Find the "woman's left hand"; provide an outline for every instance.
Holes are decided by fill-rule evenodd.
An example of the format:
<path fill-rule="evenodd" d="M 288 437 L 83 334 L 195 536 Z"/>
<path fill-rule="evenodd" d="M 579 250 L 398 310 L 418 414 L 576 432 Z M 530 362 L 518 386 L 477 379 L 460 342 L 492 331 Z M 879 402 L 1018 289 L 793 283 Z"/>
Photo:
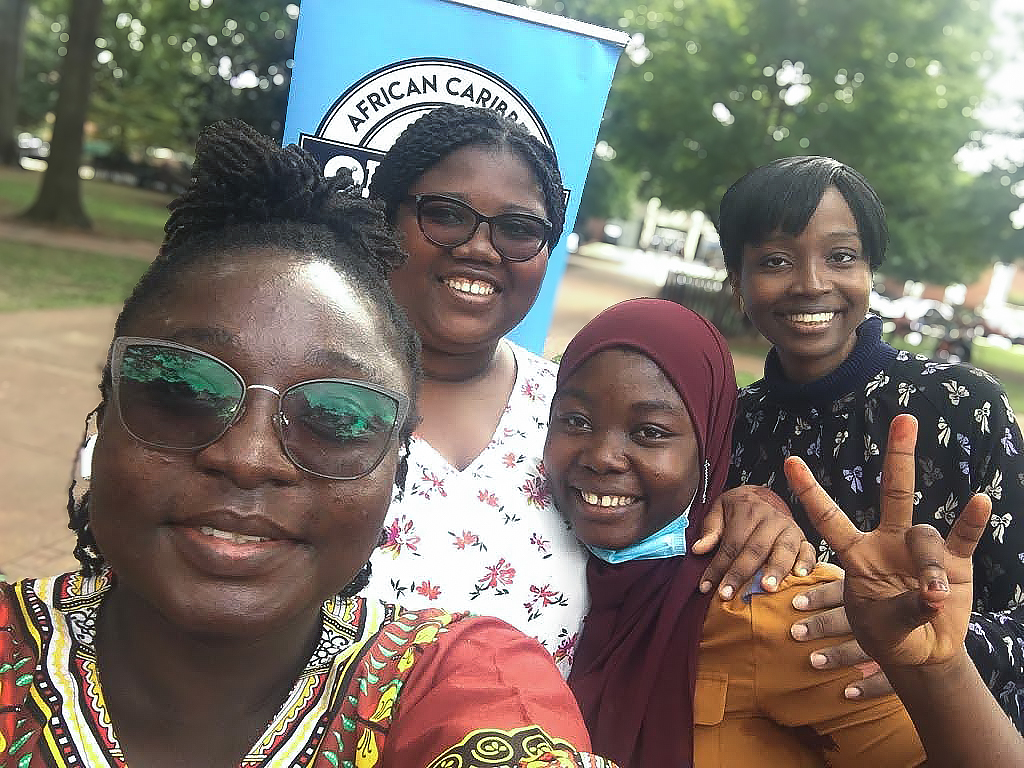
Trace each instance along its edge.
<path fill-rule="evenodd" d="M 772 593 L 789 573 L 804 575 L 810 572 L 815 562 L 814 551 L 793 519 L 785 502 L 767 487 L 746 485 L 724 492 L 713 504 L 705 517 L 701 538 L 691 547 L 694 554 L 704 554 L 718 547 L 716 554 L 702 576 L 700 590 L 706 594 L 720 584 L 719 593 L 722 599 L 729 599 L 761 569 L 761 588 Z"/>
<path fill-rule="evenodd" d="M 847 636 L 853 633 L 846 613 L 843 597 L 845 579 L 840 579 L 811 588 L 793 598 L 793 606 L 798 610 L 817 613 L 792 625 L 791 636 L 798 641 L 803 642 L 832 637 Z M 830 669 L 846 667 L 857 667 L 864 679 L 847 687 L 844 692 L 845 697 L 853 699 L 865 699 L 881 697 L 894 692 L 891 684 L 876 662 L 864 651 L 856 640 L 850 640 L 841 644 L 820 649 L 810 655 L 810 663 L 817 669 Z"/>

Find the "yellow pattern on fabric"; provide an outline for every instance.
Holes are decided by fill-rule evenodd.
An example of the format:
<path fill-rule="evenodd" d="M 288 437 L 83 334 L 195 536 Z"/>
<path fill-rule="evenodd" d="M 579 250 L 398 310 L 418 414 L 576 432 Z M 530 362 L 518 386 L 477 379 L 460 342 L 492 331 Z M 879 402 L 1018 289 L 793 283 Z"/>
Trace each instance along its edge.
<path fill-rule="evenodd" d="M 398 699 L 402 686 L 400 681 L 395 680 L 382 687 L 382 692 L 375 711 L 370 718 L 372 722 L 376 723 L 390 720 L 393 714 L 394 708 Z"/>
<path fill-rule="evenodd" d="M 553 739 L 536 725 L 509 731 L 489 729 L 475 731 L 469 734 L 458 744 L 449 749 L 429 764 L 426 768 L 504 768 L 509 765 L 518 768 L 578 768 L 577 751 L 569 744 L 561 740 Z"/>
<path fill-rule="evenodd" d="M 372 730 L 365 726 L 361 726 L 359 735 L 356 746 L 356 766 L 359 768 L 372 768 L 378 764 L 379 760 L 379 748 L 377 742 L 377 734 Z"/>

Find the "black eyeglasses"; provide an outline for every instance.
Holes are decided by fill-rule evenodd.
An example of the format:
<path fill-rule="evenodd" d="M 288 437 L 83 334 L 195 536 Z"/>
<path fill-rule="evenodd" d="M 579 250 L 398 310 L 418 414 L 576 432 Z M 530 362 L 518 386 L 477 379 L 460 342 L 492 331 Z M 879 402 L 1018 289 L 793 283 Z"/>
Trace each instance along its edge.
<path fill-rule="evenodd" d="M 208 353 L 170 341 L 136 337 L 118 337 L 113 343 L 111 365 L 113 396 L 121 423 L 134 438 L 153 447 L 182 451 L 197 451 L 218 441 L 240 418 L 249 389 L 267 390 L 278 397 L 278 409 L 272 418 L 286 456 L 298 467 L 312 474 L 330 479 L 347 480 L 366 476 L 382 462 L 394 436 L 406 419 L 411 404 L 406 395 L 367 382 L 342 379 L 317 379 L 296 383 L 282 392 L 263 384 L 248 385 L 232 367 Z"/>
<path fill-rule="evenodd" d="M 543 217 L 522 213 L 506 213 L 490 216 L 482 214 L 464 202 L 444 195 L 418 194 L 408 198 L 415 202 L 418 224 L 421 232 L 429 241 L 439 246 L 453 248 L 468 242 L 474 235 L 482 222 L 488 223 L 490 240 L 494 248 L 503 259 L 513 262 L 523 262 L 532 259 L 550 242 L 553 230 L 553 224 Z"/>

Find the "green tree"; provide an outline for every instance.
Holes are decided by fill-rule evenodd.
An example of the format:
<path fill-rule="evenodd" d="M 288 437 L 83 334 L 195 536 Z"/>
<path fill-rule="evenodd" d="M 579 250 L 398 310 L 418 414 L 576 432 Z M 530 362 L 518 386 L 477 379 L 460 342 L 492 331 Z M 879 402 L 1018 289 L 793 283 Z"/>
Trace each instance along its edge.
<path fill-rule="evenodd" d="M 0 0 L 0 72 L 9 73 L 6 77 L 0 78 L 0 165 L 18 166 L 19 152 L 16 140 L 16 131 L 18 111 L 19 84 L 21 78 L 25 31 L 29 5 L 28 0 Z"/>
<path fill-rule="evenodd" d="M 636 199 L 636 192 L 639 182 L 639 176 L 626 167 L 611 160 L 595 156 L 592 160 L 580 202 L 577 221 L 582 222 L 590 218 L 602 219 L 628 216 Z"/>
<path fill-rule="evenodd" d="M 23 215 L 28 220 L 81 228 L 92 227 L 82 202 L 79 171 L 84 137 L 84 128 L 92 83 L 96 48 L 95 40 L 104 4 L 103 0 L 73 0 L 69 20 L 67 46 L 61 69 L 60 81 L 54 117 L 54 125 L 47 168 L 35 201 Z"/>
<path fill-rule="evenodd" d="M 645 0 L 643 5 L 625 0 L 544 0 L 527 4 L 642 35 L 642 42 L 621 59 L 600 135 L 619 153 L 616 162 L 651 176 L 641 191 L 677 208 L 699 208 L 714 216 L 724 189 L 746 171 L 783 155 L 829 154 L 861 170 L 880 193 L 890 217 L 892 245 L 887 274 L 941 282 L 965 281 L 995 258 L 1015 258 L 1024 243 L 1005 215 L 1018 202 L 1002 184 L 970 176 L 958 168 L 953 156 L 981 126 L 974 115 L 995 57 L 987 45 L 992 28 L 989 2 L 954 0 L 812 2 L 808 0 Z"/>
<path fill-rule="evenodd" d="M 281 0 L 143 0 L 107 0 L 103 21 L 97 35 L 97 75 L 89 111 L 92 146 L 105 146 L 121 154 L 139 156 L 149 147 L 166 147 L 187 152 L 191 148 L 202 125 L 229 116 L 241 117 L 269 135 L 282 133 L 298 7 Z M 54 108 L 61 58 L 58 48 L 69 31 L 65 4 L 56 0 L 35 0 L 29 17 L 19 125 L 40 129 Z"/>
<path fill-rule="evenodd" d="M 294 7 L 280 0 L 194 0 L 183 2 L 140 3 L 136 0 L 111 0 L 111 23 L 104 29 L 100 61 L 107 77 L 100 78 L 91 116 L 97 125 L 98 136 L 122 148 L 154 145 L 190 149 L 201 126 L 225 117 L 240 117 L 267 134 L 278 135 L 282 132 L 295 30 Z"/>

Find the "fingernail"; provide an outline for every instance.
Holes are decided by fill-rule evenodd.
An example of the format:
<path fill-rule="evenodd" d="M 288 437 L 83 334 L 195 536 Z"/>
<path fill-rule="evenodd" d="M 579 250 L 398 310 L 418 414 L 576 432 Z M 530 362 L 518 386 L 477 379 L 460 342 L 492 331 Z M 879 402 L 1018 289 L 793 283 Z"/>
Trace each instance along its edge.
<path fill-rule="evenodd" d="M 710 591 L 713 585 L 710 581 L 702 581 L 699 586 L 699 588 L 702 593 L 706 593 Z"/>
<path fill-rule="evenodd" d="M 778 585 L 778 581 L 777 577 L 773 576 L 768 576 L 762 580 L 762 586 L 767 590 L 772 590 L 776 589 Z"/>
<path fill-rule="evenodd" d="M 724 585 L 720 590 L 720 594 L 723 599 L 728 600 L 732 598 L 734 593 L 734 588 L 728 585 Z"/>
<path fill-rule="evenodd" d="M 801 640 L 807 636 L 808 632 L 806 625 L 800 624 L 794 624 L 791 628 L 791 634 L 794 639 Z"/>
<path fill-rule="evenodd" d="M 859 698 L 863 692 L 859 688 L 850 686 L 844 690 L 844 695 L 846 698 L 853 699 Z"/>
<path fill-rule="evenodd" d="M 928 586 L 929 590 L 934 591 L 945 592 L 949 592 L 949 588 L 948 584 L 938 579 L 933 579 L 928 582 Z"/>
<path fill-rule="evenodd" d="M 803 566 L 801 566 L 796 569 L 796 575 L 802 577 L 807 576 L 809 572 L 807 568 Z"/>
<path fill-rule="evenodd" d="M 810 661 L 813 667 L 818 668 L 823 668 L 828 663 L 828 659 L 824 654 L 818 653 L 813 653 L 810 657 Z"/>
<path fill-rule="evenodd" d="M 792 603 L 793 607 L 797 609 L 807 609 L 809 606 L 809 601 L 807 597 L 803 595 L 798 595 L 792 599 Z"/>

